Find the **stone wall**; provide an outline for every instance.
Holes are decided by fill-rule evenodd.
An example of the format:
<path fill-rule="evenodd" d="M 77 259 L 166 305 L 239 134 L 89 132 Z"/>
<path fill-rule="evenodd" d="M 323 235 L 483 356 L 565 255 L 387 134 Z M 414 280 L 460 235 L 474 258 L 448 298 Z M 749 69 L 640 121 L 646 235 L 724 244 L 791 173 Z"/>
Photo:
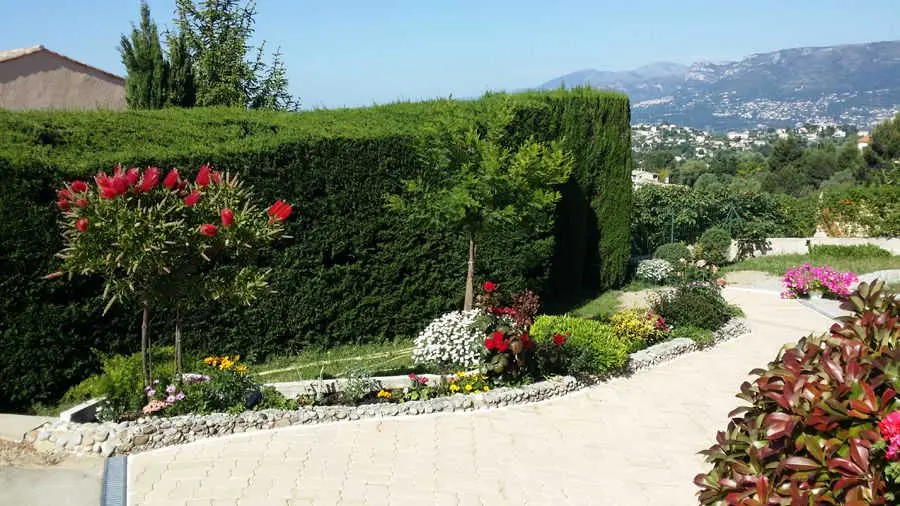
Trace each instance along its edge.
<path fill-rule="evenodd" d="M 845 246 L 871 244 L 878 246 L 896 255 L 900 255 L 900 238 L 870 237 L 812 237 L 810 238 L 769 238 L 770 248 L 764 255 L 807 254 L 809 250 L 809 245 L 836 245 Z M 737 253 L 737 242 L 733 240 L 730 252 L 730 258 L 734 258 Z M 753 256 L 762 256 L 758 252 Z"/>
<path fill-rule="evenodd" d="M 130 454 L 230 434 L 300 425 L 426 414 L 462 412 L 535 402 L 564 395 L 604 379 L 599 377 L 577 378 L 568 376 L 555 378 L 515 388 L 503 387 L 487 392 L 468 395 L 459 394 L 422 401 L 413 401 L 396 404 L 373 404 L 357 406 L 331 406 L 305 407 L 291 411 L 272 410 L 250 411 L 235 415 L 228 414 L 188 415 L 173 417 L 152 417 L 118 423 L 79 423 L 61 420 L 48 423 L 29 433 L 26 438 L 39 450 L 80 454 L 98 454 L 106 457 L 117 454 Z M 625 373 L 629 374 L 698 349 L 692 341 L 685 339 L 676 339 L 649 347 L 631 355 Z M 740 319 L 733 319 L 714 333 L 714 341 L 719 343 L 750 332 Z"/>

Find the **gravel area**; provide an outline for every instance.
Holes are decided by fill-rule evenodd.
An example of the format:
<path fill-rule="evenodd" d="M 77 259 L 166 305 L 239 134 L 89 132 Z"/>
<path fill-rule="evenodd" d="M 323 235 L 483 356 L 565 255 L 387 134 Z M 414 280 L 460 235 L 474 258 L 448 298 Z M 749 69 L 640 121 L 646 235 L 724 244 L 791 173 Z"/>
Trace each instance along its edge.
<path fill-rule="evenodd" d="M 50 454 L 37 451 L 32 444 L 23 442 L 14 442 L 0 439 L 0 468 L 7 467 L 39 467 L 54 466 L 58 464 L 62 461 L 62 457 L 57 454 Z"/>

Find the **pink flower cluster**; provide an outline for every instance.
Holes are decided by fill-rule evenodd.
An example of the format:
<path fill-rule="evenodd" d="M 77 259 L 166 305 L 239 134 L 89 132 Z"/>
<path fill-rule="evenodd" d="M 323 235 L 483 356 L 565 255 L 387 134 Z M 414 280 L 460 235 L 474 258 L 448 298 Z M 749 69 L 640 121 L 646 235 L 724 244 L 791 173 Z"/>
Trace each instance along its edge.
<path fill-rule="evenodd" d="M 879 422 L 878 426 L 882 436 L 889 445 L 885 456 L 891 461 L 900 459 L 900 411 L 895 411 Z"/>
<path fill-rule="evenodd" d="M 843 272 L 835 270 L 827 266 L 819 267 L 806 263 L 801 266 L 788 269 L 783 278 L 785 289 L 781 294 L 782 298 L 795 298 L 815 290 L 821 290 L 840 297 L 850 296 L 852 286 L 859 282 L 856 274 L 852 272 Z"/>

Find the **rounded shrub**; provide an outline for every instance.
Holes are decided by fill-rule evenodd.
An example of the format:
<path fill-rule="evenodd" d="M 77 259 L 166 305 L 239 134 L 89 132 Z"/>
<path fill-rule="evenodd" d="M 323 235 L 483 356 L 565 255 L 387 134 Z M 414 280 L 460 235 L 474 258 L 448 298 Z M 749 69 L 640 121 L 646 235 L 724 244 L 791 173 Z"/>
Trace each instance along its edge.
<path fill-rule="evenodd" d="M 897 394 L 900 365 L 900 305 L 894 295 L 882 292 L 883 282 L 863 283 L 842 307 L 853 311 L 853 315 L 842 318 L 843 324 L 833 324 L 828 333 L 803 338 L 794 346 L 783 349 L 765 370 L 756 370 L 757 380 L 744 383 L 738 396 L 744 403 L 735 410 L 726 430 L 718 433 L 715 445 L 703 452 L 713 468 L 693 480 L 701 489 L 697 494 L 701 505 L 776 504 L 832 504 L 875 505 L 898 504 L 900 493 L 900 405 Z"/>
<path fill-rule="evenodd" d="M 438 366 L 439 368 L 472 367 L 480 363 L 483 335 L 480 330 L 473 325 L 480 312 L 476 310 L 468 311 L 455 311 L 447 313 L 434 320 L 416 337 L 412 354 L 413 361 L 417 364 L 426 364 Z"/>
<path fill-rule="evenodd" d="M 730 255 L 730 250 L 732 239 L 731 234 L 723 227 L 716 226 L 708 229 L 702 234 L 698 242 L 700 258 L 708 262 L 719 265 L 728 262 Z"/>
<path fill-rule="evenodd" d="M 686 285 L 673 291 L 660 293 L 651 304 L 653 312 L 664 318 L 666 322 L 676 328 L 684 326 L 691 326 L 711 330 L 717 330 L 732 317 L 732 310 L 716 288 L 704 285 L 698 286 Z"/>
<path fill-rule="evenodd" d="M 556 316 L 542 315 L 535 320 L 531 328 L 531 334 L 540 348 L 543 343 L 553 340 L 555 336 L 563 336 L 565 340 L 564 346 L 571 350 L 569 358 L 570 364 L 567 373 L 574 374 L 601 374 L 621 369 L 627 363 L 630 346 L 629 340 L 620 338 L 611 326 L 596 321 L 569 316 Z"/>
<path fill-rule="evenodd" d="M 671 265 L 675 265 L 679 264 L 681 259 L 691 260 L 692 256 L 690 249 L 683 243 L 677 242 L 660 245 L 653 253 L 653 258 L 658 259 L 662 259 L 668 261 Z"/>

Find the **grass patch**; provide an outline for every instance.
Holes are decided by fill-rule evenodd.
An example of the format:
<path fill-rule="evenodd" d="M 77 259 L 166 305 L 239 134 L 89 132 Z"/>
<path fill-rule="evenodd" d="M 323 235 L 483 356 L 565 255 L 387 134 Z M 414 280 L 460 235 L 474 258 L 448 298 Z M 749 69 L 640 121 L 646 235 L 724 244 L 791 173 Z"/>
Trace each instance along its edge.
<path fill-rule="evenodd" d="M 568 314 L 580 318 L 591 319 L 605 321 L 615 313 L 621 309 L 619 299 L 621 291 L 617 290 L 604 292 L 604 293 L 569 312 Z"/>
<path fill-rule="evenodd" d="M 789 268 L 808 263 L 818 266 L 827 266 L 842 271 L 850 271 L 859 274 L 882 270 L 895 269 L 900 269 L 900 256 L 878 257 L 840 257 L 811 254 L 804 255 L 800 254 L 792 254 L 790 255 L 775 255 L 752 258 L 724 267 L 724 271 L 729 272 L 747 270 L 761 271 L 780 276 Z"/>
<path fill-rule="evenodd" d="M 411 355 L 413 344 L 412 340 L 400 340 L 381 344 L 342 345 L 333 348 L 308 350 L 293 356 L 276 357 L 252 368 L 262 382 L 294 381 L 319 378 L 320 374 L 324 379 L 345 377 L 352 372 L 361 370 L 375 376 L 406 374 L 414 371 Z"/>

